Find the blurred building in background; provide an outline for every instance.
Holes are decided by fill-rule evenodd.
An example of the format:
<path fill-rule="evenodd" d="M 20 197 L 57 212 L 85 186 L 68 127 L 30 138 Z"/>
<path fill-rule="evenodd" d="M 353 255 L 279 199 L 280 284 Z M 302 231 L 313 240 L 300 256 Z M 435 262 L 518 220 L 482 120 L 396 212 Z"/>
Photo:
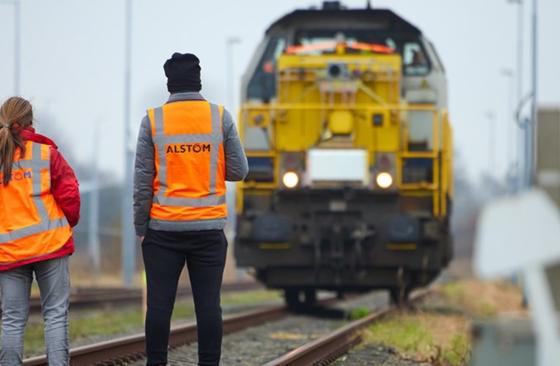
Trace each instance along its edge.
<path fill-rule="evenodd" d="M 560 209 L 560 106 L 555 107 L 550 107 L 540 108 L 538 114 L 537 137 L 537 148 L 536 179 L 537 185 L 544 189 Z M 551 288 L 551 292 L 556 310 L 560 314 L 560 262 L 546 267 L 546 274 Z"/>
<path fill-rule="evenodd" d="M 536 176 L 537 184 L 547 192 L 560 208 L 560 106 L 557 107 L 549 107 L 539 109 L 537 131 L 537 153 Z"/>

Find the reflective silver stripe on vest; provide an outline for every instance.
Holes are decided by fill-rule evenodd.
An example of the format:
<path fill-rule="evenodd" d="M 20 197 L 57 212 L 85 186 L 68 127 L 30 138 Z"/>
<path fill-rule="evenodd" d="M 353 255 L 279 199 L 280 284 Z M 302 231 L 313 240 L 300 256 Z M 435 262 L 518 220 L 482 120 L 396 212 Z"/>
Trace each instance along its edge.
<path fill-rule="evenodd" d="M 154 110 L 155 126 L 155 132 L 154 143 L 157 144 L 158 152 L 159 166 L 157 174 L 159 178 L 160 184 L 160 189 L 158 195 L 163 196 L 168 188 L 167 181 L 167 169 L 165 147 L 165 143 L 157 142 L 157 139 L 164 136 L 163 121 L 163 109 L 160 107 Z"/>
<path fill-rule="evenodd" d="M 199 198 L 190 198 L 168 197 L 163 197 L 163 199 L 158 195 L 154 197 L 154 202 L 158 204 L 163 205 L 183 207 L 204 207 L 220 205 L 225 204 L 226 200 L 225 195 L 219 196 L 216 195 Z"/>
<path fill-rule="evenodd" d="M 205 207 L 221 205 L 226 203 L 225 195 L 220 196 L 216 195 L 217 166 L 218 162 L 220 144 L 223 142 L 222 123 L 220 116 L 218 105 L 210 103 L 212 130 L 210 134 L 183 134 L 167 136 L 164 133 L 163 108 L 161 107 L 154 109 L 155 136 L 153 138 L 154 144 L 156 144 L 158 149 L 159 166 L 158 175 L 160 186 L 158 194 L 154 196 L 153 202 L 161 205 L 181 207 Z M 190 198 L 168 197 L 164 195 L 169 187 L 167 177 L 166 145 L 172 144 L 191 143 L 207 143 L 211 143 L 210 159 L 209 196 L 198 198 Z"/>
<path fill-rule="evenodd" d="M 50 220 L 47 210 L 41 196 L 41 169 L 50 169 L 50 157 L 45 160 L 41 159 L 41 145 L 33 142 L 32 147 L 32 155 L 31 160 L 21 160 L 14 163 L 14 168 L 19 169 L 32 169 L 32 198 L 40 218 L 40 222 L 36 224 L 9 232 L 10 233 L 0 234 L 0 243 L 4 243 L 21 239 L 26 237 L 55 229 L 64 227 L 69 225 L 65 217 L 58 219 Z"/>
<path fill-rule="evenodd" d="M 221 130 L 221 123 L 219 111 L 219 107 L 214 104 L 210 104 L 211 108 L 212 128 L 212 145 L 210 160 L 210 174 L 209 195 L 211 196 L 216 194 L 216 184 L 217 166 L 219 150 L 219 146 L 223 138 L 223 134 Z"/>
<path fill-rule="evenodd" d="M 42 222 L 48 221 L 48 214 L 44 203 L 41 197 L 41 179 L 40 170 L 32 169 L 33 195 L 33 200 L 37 209 L 37 210 Z M 33 163 L 42 161 L 41 156 L 41 145 L 34 143 L 32 153 L 32 161 Z"/>
<path fill-rule="evenodd" d="M 49 168 L 50 163 L 46 160 L 35 161 L 31 160 L 19 160 L 21 161 L 14 162 L 12 168 L 13 169 L 45 169 Z"/>
<path fill-rule="evenodd" d="M 0 244 L 9 242 L 24 238 L 33 235 L 52 230 L 69 226 L 65 218 L 53 220 L 43 220 L 39 223 L 23 228 L 15 230 L 5 234 L 0 234 Z"/>
<path fill-rule="evenodd" d="M 185 231 L 214 230 L 222 230 L 225 226 L 227 221 L 225 217 L 224 218 L 201 220 L 190 220 L 174 221 L 151 218 L 149 222 L 149 227 L 154 230 L 171 231 Z"/>
<path fill-rule="evenodd" d="M 154 141 L 157 144 L 165 145 L 170 144 L 193 143 L 200 143 L 209 142 L 211 134 L 178 134 L 180 135 L 162 136 L 155 136 Z"/>

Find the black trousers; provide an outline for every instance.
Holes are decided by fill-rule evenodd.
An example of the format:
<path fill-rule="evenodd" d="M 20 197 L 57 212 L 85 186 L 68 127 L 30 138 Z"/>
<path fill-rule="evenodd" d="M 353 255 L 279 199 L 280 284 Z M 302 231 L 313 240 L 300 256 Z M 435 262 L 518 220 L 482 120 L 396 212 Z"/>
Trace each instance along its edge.
<path fill-rule="evenodd" d="M 142 249 L 147 279 L 147 311 L 145 324 L 147 365 L 167 364 L 167 358 L 171 317 L 174 305 L 180 275 L 186 263 L 191 283 L 198 331 L 198 349 L 199 365 L 219 365 L 220 359 L 223 327 L 220 303 L 220 292 L 227 249 L 227 241 L 222 230 L 179 232 L 169 232 L 149 230 L 142 244 Z"/>

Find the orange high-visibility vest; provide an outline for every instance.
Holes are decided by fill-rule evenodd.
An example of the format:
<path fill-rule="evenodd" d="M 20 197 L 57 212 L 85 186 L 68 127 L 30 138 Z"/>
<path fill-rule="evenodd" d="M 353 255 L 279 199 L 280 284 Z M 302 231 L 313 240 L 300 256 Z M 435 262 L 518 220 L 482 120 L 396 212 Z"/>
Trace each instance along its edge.
<path fill-rule="evenodd" d="M 151 222 L 191 222 L 221 219 L 227 217 L 225 173 L 225 162 L 223 142 L 223 107 L 204 101 L 181 101 L 168 103 L 158 108 L 148 110 L 155 150 L 155 166 L 154 193 L 150 216 Z"/>
<path fill-rule="evenodd" d="M 0 173 L 0 233 L 0 264 L 10 264 L 43 256 L 55 252 L 65 245 L 71 237 L 72 232 L 63 212 L 55 200 L 50 189 L 51 176 L 50 169 L 50 146 L 27 141 L 25 145 L 25 153 L 22 157 L 21 150 L 17 150 L 13 165 L 11 179 L 8 185 L 2 185 L 2 174 Z"/>

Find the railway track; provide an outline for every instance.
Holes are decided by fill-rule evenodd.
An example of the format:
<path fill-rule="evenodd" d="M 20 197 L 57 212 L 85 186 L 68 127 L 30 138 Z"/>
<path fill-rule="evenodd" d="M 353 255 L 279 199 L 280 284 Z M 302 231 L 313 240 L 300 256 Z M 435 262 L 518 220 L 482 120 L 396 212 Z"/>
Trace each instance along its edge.
<path fill-rule="evenodd" d="M 70 310 L 80 310 L 96 308 L 103 306 L 116 306 L 136 304 L 140 304 L 142 297 L 142 289 L 109 288 L 78 288 L 73 290 L 70 296 Z M 247 291 L 262 288 L 262 285 L 255 282 L 241 282 L 237 283 L 226 284 L 222 285 L 222 292 Z M 41 310 L 41 303 L 39 297 L 33 297 L 30 301 L 30 312 L 33 314 L 40 314 Z M 177 295 L 179 297 L 190 296 L 192 293 L 189 287 L 178 288 Z"/>
<path fill-rule="evenodd" d="M 327 365 L 335 361 L 361 342 L 361 338 L 362 330 L 399 309 L 394 306 L 387 306 L 363 318 L 352 322 L 327 335 L 299 347 L 278 358 L 267 363 L 263 366 L 296 366 L 319 365 Z M 419 293 L 411 298 L 412 303 L 419 302 L 429 295 L 429 289 Z"/>
<path fill-rule="evenodd" d="M 375 312 L 361 319 L 347 324 L 328 334 L 296 348 L 285 354 L 264 364 L 268 366 L 327 365 L 346 353 L 352 348 L 361 342 L 361 331 L 375 322 L 397 310 L 397 307 L 386 305 Z M 137 334 L 112 340 L 70 349 L 71 364 L 79 366 L 86 365 L 122 365 L 144 358 L 145 340 L 144 334 Z M 285 317 L 290 313 L 285 306 L 275 306 L 228 316 L 224 316 L 224 334 L 229 334 L 253 327 Z M 172 328 L 169 343 L 171 348 L 175 348 L 197 341 L 197 330 L 195 322 Z M 48 365 L 45 355 L 24 360 L 23 366 L 31 366 Z M 425 298 L 430 292 L 425 290 L 412 297 L 411 302 L 418 302 Z M 336 299 L 328 299 L 320 302 L 321 306 L 335 303 Z"/>
<path fill-rule="evenodd" d="M 136 360 L 143 357 L 145 346 L 145 337 L 143 333 L 85 346 L 70 349 L 71 364 L 76 366 L 95 365 L 119 365 Z M 225 316 L 223 322 L 224 334 L 232 333 L 267 322 L 272 321 L 289 314 L 289 309 L 285 306 L 274 306 L 233 315 Z M 171 348 L 176 347 L 186 344 L 196 342 L 197 338 L 197 330 L 195 322 L 184 325 L 171 328 L 169 344 Z M 47 366 L 47 360 L 45 355 L 24 360 L 23 366 Z M 321 305 L 326 305 L 336 301 L 333 297 L 317 302 Z"/>

